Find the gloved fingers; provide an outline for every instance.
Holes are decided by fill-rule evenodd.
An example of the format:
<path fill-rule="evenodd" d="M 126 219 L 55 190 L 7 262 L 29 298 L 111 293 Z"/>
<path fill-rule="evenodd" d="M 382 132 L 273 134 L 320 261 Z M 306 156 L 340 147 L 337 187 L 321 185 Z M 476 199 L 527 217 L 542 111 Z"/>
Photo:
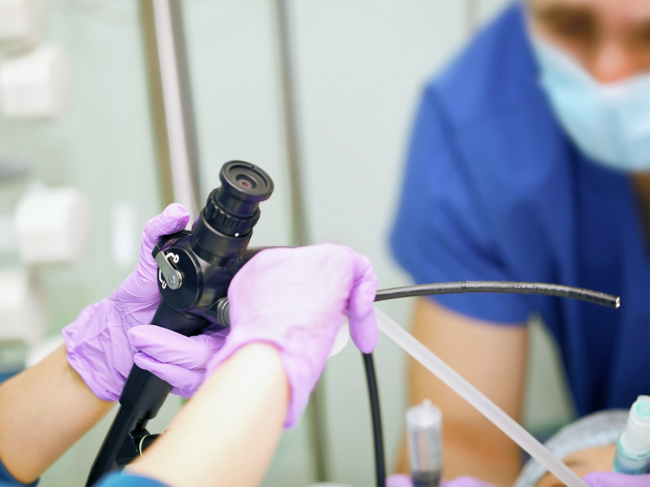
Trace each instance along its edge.
<path fill-rule="evenodd" d="M 153 217 L 145 224 L 141 237 L 140 261 L 155 266 L 155 262 L 151 254 L 153 248 L 160 237 L 178 232 L 185 229 L 189 221 L 190 216 L 186 209 L 180 204 L 172 203 L 160 214 Z"/>
<path fill-rule="evenodd" d="M 180 393 L 186 397 L 188 392 L 198 390 L 203 381 L 203 377 L 205 373 L 205 369 L 188 369 L 178 365 L 161 362 L 141 352 L 134 355 L 134 363 L 139 367 L 150 372 L 179 390 Z"/>
<path fill-rule="evenodd" d="M 191 398 L 196 393 L 197 389 L 188 389 L 176 387 L 172 387 L 171 392 L 171 394 L 178 396 L 180 396 L 186 398 Z"/>
<path fill-rule="evenodd" d="M 162 363 L 172 364 L 189 369 L 203 369 L 211 356 L 223 347 L 225 338 L 206 334 L 190 337 L 186 337 L 173 331 L 153 325 L 142 325 L 131 328 L 126 334 L 132 347 Z"/>
<path fill-rule="evenodd" d="M 220 329 L 212 328 L 206 328 L 202 334 L 207 335 L 216 339 L 220 339 L 225 340 L 225 339 L 228 335 L 232 329 L 229 327 L 225 328 L 218 328 Z"/>
<path fill-rule="evenodd" d="M 176 233 L 184 229 L 189 221 L 189 215 L 183 206 L 179 204 L 171 204 L 161 214 L 154 217 L 145 224 L 141 238 L 140 259 L 135 271 L 131 273 L 116 292 L 117 299 L 127 302 L 157 302 L 160 298 L 158 284 L 157 265 L 151 253 L 158 240 L 161 236 Z"/>
<path fill-rule="evenodd" d="M 583 479 L 592 487 L 646 487 L 650 485 L 650 474 L 635 475 L 631 475 L 609 472 L 595 472 L 586 475 Z"/>
<path fill-rule="evenodd" d="M 403 474 L 394 474 L 387 477 L 385 482 L 386 487 L 412 487 L 414 485 L 410 476 Z"/>
<path fill-rule="evenodd" d="M 370 262 L 365 256 L 357 254 L 356 258 L 353 283 L 348 304 L 348 313 L 350 320 L 350 334 L 353 341 L 363 353 L 371 353 L 377 345 L 379 332 L 374 309 L 374 300 L 376 295 L 378 280 Z"/>

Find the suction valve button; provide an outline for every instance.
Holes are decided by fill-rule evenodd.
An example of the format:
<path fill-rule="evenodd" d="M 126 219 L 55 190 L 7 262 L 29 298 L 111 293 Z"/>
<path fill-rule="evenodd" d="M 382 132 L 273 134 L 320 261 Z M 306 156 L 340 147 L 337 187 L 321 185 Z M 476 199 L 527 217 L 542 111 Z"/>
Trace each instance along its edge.
<path fill-rule="evenodd" d="M 164 290 L 168 285 L 171 290 L 176 290 L 180 288 L 182 283 L 182 274 L 174 268 L 169 261 L 170 260 L 175 263 L 177 263 L 179 259 L 178 255 L 171 252 L 165 254 L 161 251 L 156 254 L 155 260 L 158 265 L 159 269 L 158 277 L 162 287 Z"/>

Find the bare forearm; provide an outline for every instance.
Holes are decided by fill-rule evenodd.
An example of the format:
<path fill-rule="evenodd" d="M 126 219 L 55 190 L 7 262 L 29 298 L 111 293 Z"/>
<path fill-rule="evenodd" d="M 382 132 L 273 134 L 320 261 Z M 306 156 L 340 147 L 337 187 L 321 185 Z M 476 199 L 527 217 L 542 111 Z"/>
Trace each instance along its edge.
<path fill-rule="evenodd" d="M 481 431 L 474 428 L 447 428 L 447 432 L 443 432 L 444 438 L 444 476 L 451 479 L 461 475 L 469 475 L 501 487 L 509 487 L 513 484 L 521 468 L 521 454 L 519 448 L 501 432 L 494 428 L 485 428 Z"/>
<path fill-rule="evenodd" d="M 62 346 L 40 363 L 9 380 L 0 386 L 0 457 L 9 471 L 20 481 L 26 483 L 32 482 L 39 476 L 107 413 L 113 404 L 98 399 L 86 385 L 81 378 L 68 364 L 65 347 Z"/>
<path fill-rule="evenodd" d="M 143 457 L 127 468 L 129 472 L 155 478 L 175 487 L 203 485 L 246 486 L 259 484 L 272 458 L 281 435 L 289 401 L 289 386 L 277 349 L 271 345 L 260 343 L 243 347 L 219 368 L 175 418 L 162 438 L 153 445 Z"/>
<path fill-rule="evenodd" d="M 421 342 L 482 392 L 515 420 L 519 421 L 521 416 L 526 357 L 527 330 L 522 326 L 506 326 L 474 319 L 455 312 L 427 299 L 419 299 L 414 316 L 413 333 Z M 511 485 L 520 467 L 520 455 L 518 447 L 475 409 L 417 362 L 409 360 L 409 392 L 411 404 L 417 404 L 428 397 L 443 411 L 443 474 L 447 479 L 461 475 L 471 475 L 497 485 Z M 400 465 L 402 470 L 407 469 L 405 447 Z"/>

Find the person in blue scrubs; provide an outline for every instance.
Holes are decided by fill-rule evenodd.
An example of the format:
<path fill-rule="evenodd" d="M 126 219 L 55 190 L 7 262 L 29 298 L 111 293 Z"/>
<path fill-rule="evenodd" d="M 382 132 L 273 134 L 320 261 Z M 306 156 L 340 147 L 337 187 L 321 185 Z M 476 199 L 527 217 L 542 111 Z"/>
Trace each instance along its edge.
<path fill-rule="evenodd" d="M 592 289 L 621 296 L 621 309 L 613 310 L 565 299 L 527 295 L 467 294 L 421 298 L 416 305 L 413 326 L 415 336 L 517 420 L 521 422 L 527 354 L 527 319 L 534 314 L 540 315 L 557 344 L 575 408 L 579 417 L 605 408 L 629 408 L 638 395 L 650 393 L 650 2 L 643 0 L 530 0 L 512 5 L 478 35 L 450 65 L 425 87 L 413 129 L 400 202 L 391 237 L 392 254 L 417 283 L 474 280 L 527 281 L 557 283 Z M 429 398 L 443 410 L 445 477 L 469 474 L 497 485 L 512 485 L 522 463 L 519 449 L 475 410 L 420 366 L 411 362 L 409 370 L 410 404 Z"/>

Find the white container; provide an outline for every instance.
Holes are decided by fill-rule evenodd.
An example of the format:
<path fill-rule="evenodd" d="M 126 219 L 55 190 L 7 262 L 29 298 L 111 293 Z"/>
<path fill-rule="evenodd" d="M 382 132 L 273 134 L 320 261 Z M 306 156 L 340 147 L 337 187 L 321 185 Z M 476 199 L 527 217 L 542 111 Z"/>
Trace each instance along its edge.
<path fill-rule="evenodd" d="M 46 324 L 43 302 L 41 295 L 26 271 L 19 268 L 0 269 L 0 341 L 21 341 L 27 343 L 34 343 L 44 335 Z"/>
<path fill-rule="evenodd" d="M 42 37 L 45 29 L 46 11 L 46 0 L 0 0 L 0 47 L 17 47 L 35 45 Z"/>
<path fill-rule="evenodd" d="M 71 64 L 66 54 L 60 47 L 53 45 L 42 45 L 22 55 L 6 59 L 0 66 L 0 102 L 4 116 L 11 119 L 49 119 L 61 117 L 66 111 L 70 103 L 72 88 L 72 79 Z"/>
<path fill-rule="evenodd" d="M 631 407 L 626 427 L 617 441 L 617 446 L 613 466 L 614 471 L 630 475 L 639 475 L 647 472 L 650 461 L 650 396 L 640 395 Z"/>
<path fill-rule="evenodd" d="M 86 254 L 90 239 L 91 229 L 91 214 L 89 202 L 80 191 L 71 187 L 37 189 L 27 192 L 18 202 L 14 217 L 14 222 L 19 256 L 25 264 L 71 264 L 80 261 Z"/>
<path fill-rule="evenodd" d="M 442 469 L 442 413 L 439 408 L 431 404 L 430 400 L 426 399 L 420 404 L 412 406 L 406 411 L 407 437 L 407 442 L 409 454 L 409 462 L 412 479 L 415 487 L 436 487 L 440 484 Z"/>

